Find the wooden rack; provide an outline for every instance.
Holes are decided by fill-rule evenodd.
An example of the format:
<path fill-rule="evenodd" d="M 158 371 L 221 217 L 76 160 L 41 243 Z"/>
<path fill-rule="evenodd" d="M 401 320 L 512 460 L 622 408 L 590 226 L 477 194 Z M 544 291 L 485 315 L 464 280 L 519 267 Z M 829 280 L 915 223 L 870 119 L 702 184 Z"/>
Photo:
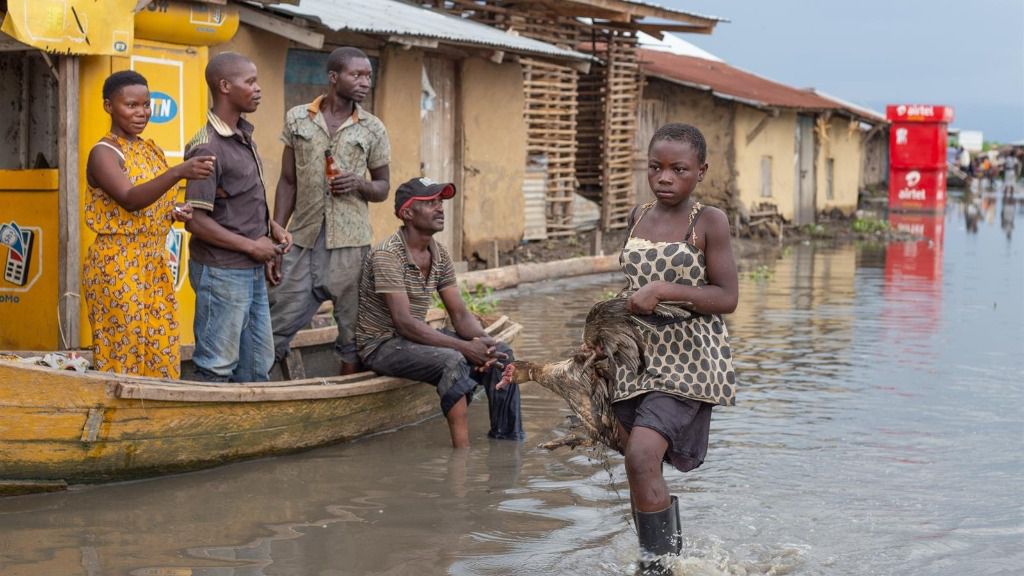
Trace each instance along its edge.
<path fill-rule="evenodd" d="M 637 115 L 642 80 L 639 72 L 636 31 L 585 22 L 564 13 L 557 0 L 419 0 L 424 5 L 564 48 L 591 53 L 601 60 L 592 64 L 589 72 L 581 74 L 569 67 L 533 58 L 522 58 L 525 98 L 524 114 L 528 132 L 527 150 L 530 156 L 545 155 L 547 163 L 546 216 L 549 237 L 575 235 L 572 218 L 574 192 L 601 204 L 601 229 L 625 228 L 629 212 L 635 200 L 634 163 Z"/>
<path fill-rule="evenodd" d="M 524 115 L 527 125 L 527 150 L 529 155 L 542 155 L 546 158 L 547 172 L 545 197 L 547 230 L 547 237 L 569 236 L 574 233 L 572 207 L 576 185 L 575 164 L 577 141 L 576 133 L 577 127 L 577 72 L 569 67 L 525 58 L 521 60 L 523 68 L 525 105 Z"/>
<path fill-rule="evenodd" d="M 587 25 L 584 34 L 591 40 L 581 46 L 602 60 L 580 79 L 579 109 L 580 125 L 587 128 L 578 131 L 579 149 L 576 163 L 581 195 L 599 202 L 601 206 L 601 229 L 608 230 L 626 227 L 629 212 L 635 201 L 634 162 L 638 107 L 642 82 L 639 72 L 635 34 L 631 31 L 604 29 Z"/>

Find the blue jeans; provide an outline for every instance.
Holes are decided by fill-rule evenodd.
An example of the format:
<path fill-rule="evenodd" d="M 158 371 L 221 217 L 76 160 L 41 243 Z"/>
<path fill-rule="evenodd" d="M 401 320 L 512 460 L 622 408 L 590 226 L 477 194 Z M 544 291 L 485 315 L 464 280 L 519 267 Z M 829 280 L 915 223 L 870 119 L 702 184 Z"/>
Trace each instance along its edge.
<path fill-rule="evenodd" d="M 194 325 L 195 345 L 192 361 L 195 366 L 198 379 L 210 381 L 251 382 L 266 381 L 274 359 L 273 336 L 271 328 L 267 290 L 263 267 L 236 269 L 202 265 L 190 260 L 189 280 L 196 294 Z"/>

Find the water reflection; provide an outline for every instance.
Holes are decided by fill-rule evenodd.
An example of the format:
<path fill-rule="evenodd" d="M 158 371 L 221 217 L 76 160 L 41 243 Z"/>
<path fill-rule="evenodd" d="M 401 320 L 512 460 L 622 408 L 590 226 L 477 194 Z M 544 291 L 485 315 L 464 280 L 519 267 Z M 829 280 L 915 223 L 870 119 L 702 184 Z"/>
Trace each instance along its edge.
<path fill-rule="evenodd" d="M 886 327 L 884 337 L 894 357 L 901 357 L 918 366 L 927 365 L 935 360 L 931 353 L 933 349 L 921 343 L 938 329 L 942 313 L 942 294 L 943 252 L 946 218 L 945 214 L 917 214 L 891 213 L 889 217 L 890 225 L 897 230 L 920 238 L 921 240 L 889 243 L 886 248 L 885 278 L 881 324 Z"/>
<path fill-rule="evenodd" d="M 737 408 L 715 411 L 706 465 L 690 474 L 668 473 L 670 489 L 681 496 L 685 539 L 679 573 L 719 575 L 788 574 L 1010 574 L 1024 564 L 1024 515 L 1021 510 L 1024 382 L 1024 243 L 1006 234 L 1005 213 L 1021 219 L 1020 204 L 997 198 L 991 221 L 979 199 L 977 221 L 970 223 L 969 200 L 955 195 L 941 220 L 903 220 L 928 239 L 908 246 L 794 246 L 767 261 L 768 273 L 741 274 L 741 308 L 728 319 L 743 386 Z M 548 452 L 534 447 L 564 428 L 567 412 L 561 402 L 537 386 L 522 390 L 528 442 L 521 444 L 486 440 L 486 411 L 471 406 L 472 451 L 451 452 L 444 422 L 437 419 L 393 433 L 294 456 L 244 463 L 187 475 L 0 501 L 0 572 L 6 576 L 130 574 L 226 576 L 344 574 L 587 574 L 630 574 L 635 561 L 636 539 L 630 520 L 622 458 L 605 450 Z M 563 357 L 577 342 L 589 304 L 622 286 L 615 274 L 522 289 L 503 296 L 502 307 L 526 325 L 518 355 L 539 360 Z"/>

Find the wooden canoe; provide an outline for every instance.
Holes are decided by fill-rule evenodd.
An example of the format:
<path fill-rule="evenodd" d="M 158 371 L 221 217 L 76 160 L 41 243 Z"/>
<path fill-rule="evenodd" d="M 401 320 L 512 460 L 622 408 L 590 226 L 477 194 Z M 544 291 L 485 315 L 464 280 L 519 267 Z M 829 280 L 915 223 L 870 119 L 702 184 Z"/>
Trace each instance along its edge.
<path fill-rule="evenodd" d="M 434 387 L 410 380 L 379 376 L 371 372 L 345 376 L 308 377 L 296 380 L 241 384 L 215 384 L 136 377 L 91 371 L 81 372 L 54 369 L 12 360 L 0 360 L 0 495 L 64 489 L 68 484 L 107 482 L 204 468 L 238 460 L 285 453 L 352 439 L 413 424 L 441 413 Z M 321 328 L 296 337 L 307 375 L 319 363 L 337 371 L 332 349 L 336 329 Z M 503 316 L 486 328 L 495 338 L 510 343 L 522 327 Z M 329 362 L 316 359 L 317 355 L 333 358 Z"/>

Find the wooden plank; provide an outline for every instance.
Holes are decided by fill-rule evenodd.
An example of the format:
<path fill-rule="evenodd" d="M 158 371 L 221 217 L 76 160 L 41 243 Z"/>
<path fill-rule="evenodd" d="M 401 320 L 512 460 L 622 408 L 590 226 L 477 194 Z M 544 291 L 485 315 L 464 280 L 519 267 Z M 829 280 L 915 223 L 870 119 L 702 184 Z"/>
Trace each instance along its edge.
<path fill-rule="evenodd" d="M 103 423 L 105 411 L 101 406 L 96 408 L 91 408 L 87 414 L 87 418 L 80 437 L 80 442 L 92 442 L 96 440 L 99 434 L 100 425 Z"/>
<path fill-rule="evenodd" d="M 220 403 L 273 402 L 342 398 L 377 393 L 417 384 L 413 381 L 388 377 L 378 377 L 369 380 L 353 383 L 332 384 L 326 379 L 311 383 L 311 379 L 295 381 L 290 386 L 264 386 L 251 384 L 230 386 L 213 386 L 166 382 L 158 384 L 133 382 L 120 382 L 116 389 L 116 397 L 124 399 L 138 399 L 173 402 L 205 402 Z"/>
<path fill-rule="evenodd" d="M 276 17 L 262 11 L 236 3 L 239 14 L 240 22 L 264 30 L 317 50 L 323 48 L 324 42 L 324 35 L 302 26 L 297 25 L 283 18 Z"/>
<path fill-rule="evenodd" d="M 779 116 L 779 109 L 772 109 L 771 112 L 766 112 L 765 114 L 758 123 L 746 136 L 746 144 L 750 145 L 755 138 L 764 130 L 770 120 Z"/>
<path fill-rule="evenodd" d="M 80 440 L 89 417 L 89 411 L 83 407 L 77 410 L 58 409 L 35 406 L 0 406 L 5 422 L 0 428 L 0 450 L 9 443 L 20 441 L 34 441 L 47 438 L 59 438 Z"/>
<path fill-rule="evenodd" d="M 287 380 L 299 380 L 306 379 L 306 374 L 302 358 L 302 352 L 296 348 L 290 348 L 284 359 L 282 369 L 284 376 Z"/>
<path fill-rule="evenodd" d="M 57 342 L 60 350 L 77 349 L 80 344 L 79 326 L 81 299 L 80 293 L 81 245 L 80 223 L 79 170 L 79 56 L 61 56 L 58 64 L 59 72 L 59 121 L 58 150 L 59 181 L 58 204 L 58 327 Z"/>
<path fill-rule="evenodd" d="M 709 35 L 713 33 L 714 26 L 703 26 L 680 24 L 650 23 L 651 24 L 641 23 L 634 23 L 633 26 L 638 30 L 659 38 L 663 33 L 687 33 L 694 34 Z"/>
<path fill-rule="evenodd" d="M 0 496 L 15 496 L 35 493 L 54 492 L 63 491 L 67 489 L 67 483 L 63 480 L 0 480 Z"/>

